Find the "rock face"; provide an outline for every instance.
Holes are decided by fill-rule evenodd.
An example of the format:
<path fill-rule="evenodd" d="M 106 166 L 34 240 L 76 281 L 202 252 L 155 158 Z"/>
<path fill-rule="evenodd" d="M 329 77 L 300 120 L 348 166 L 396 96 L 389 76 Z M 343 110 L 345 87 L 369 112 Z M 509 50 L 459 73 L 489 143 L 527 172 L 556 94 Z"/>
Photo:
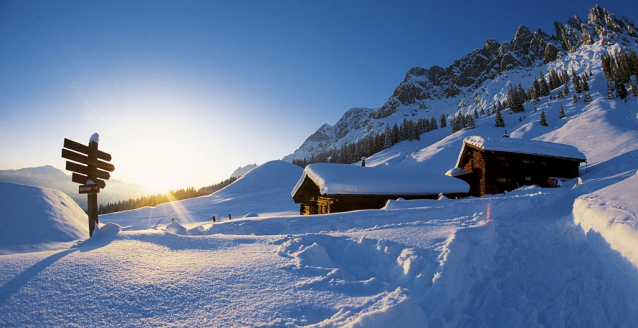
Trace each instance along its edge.
<path fill-rule="evenodd" d="M 344 142 L 353 142 L 357 140 L 343 140 L 347 136 L 354 136 L 353 131 L 364 128 L 366 133 L 357 133 L 357 137 L 365 137 L 367 133 L 379 133 L 384 125 L 393 123 L 427 110 L 429 101 L 439 99 L 455 97 L 462 93 L 475 93 L 486 80 L 495 79 L 509 70 L 531 67 L 537 67 L 554 61 L 566 54 L 577 50 L 582 46 L 596 43 L 609 44 L 616 43 L 627 46 L 638 41 L 635 24 L 627 18 L 623 17 L 619 19 L 600 6 L 590 9 L 587 21 L 583 22 L 577 15 L 568 19 L 567 25 L 555 22 L 555 35 L 550 35 L 540 30 L 534 32 L 522 25 L 517 29 L 512 40 L 499 44 L 496 40 L 488 39 L 482 49 L 476 49 L 455 61 L 447 69 L 436 65 L 429 68 L 413 67 L 406 74 L 404 79 L 396 88 L 386 103 L 376 110 L 356 108 L 348 110 L 335 126 L 324 125 L 305 141 L 295 153 L 285 157 L 284 160 L 301 159 L 312 156 Z"/>

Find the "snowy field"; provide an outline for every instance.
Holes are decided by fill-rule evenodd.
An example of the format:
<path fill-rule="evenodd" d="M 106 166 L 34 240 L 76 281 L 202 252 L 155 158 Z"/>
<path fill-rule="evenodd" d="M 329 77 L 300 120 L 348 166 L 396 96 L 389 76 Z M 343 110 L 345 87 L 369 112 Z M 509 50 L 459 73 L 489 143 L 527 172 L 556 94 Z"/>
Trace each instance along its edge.
<path fill-rule="evenodd" d="M 390 201 L 384 209 L 300 217 L 290 194 L 302 173 L 301 168 L 277 160 L 251 170 L 232 185 L 209 196 L 142 209 L 100 216 L 101 230 L 88 240 L 85 216 L 67 196 L 53 190 L 0 183 L 0 326 L 199 326 L 222 327 L 244 326 L 381 327 L 632 327 L 638 322 L 638 104 L 635 97 L 627 101 L 607 100 L 604 75 L 594 59 L 597 49 L 592 48 L 561 59 L 582 71 L 591 69 L 595 74 L 589 81 L 593 103 L 571 103 L 571 99 L 540 101 L 548 117 L 549 128 L 538 125 L 540 113 L 527 104 L 524 120 L 519 114 L 503 115 L 512 138 L 559 142 L 575 146 L 588 157 L 587 167 L 581 166 L 581 185 L 575 179 L 554 190 L 528 186 L 509 193 L 478 198 L 404 201 Z M 367 159 L 367 166 L 389 165 L 443 174 L 455 165 L 464 137 L 475 135 L 498 138 L 504 130 L 494 127 L 494 117 L 481 117 L 475 129 L 449 135 L 449 128 L 423 134 L 420 141 L 404 142 Z M 528 84 L 529 71 L 512 72 L 508 78 Z M 565 107 L 567 119 L 558 120 L 558 102 Z M 490 94 L 497 94 L 496 84 L 485 83 Z"/>

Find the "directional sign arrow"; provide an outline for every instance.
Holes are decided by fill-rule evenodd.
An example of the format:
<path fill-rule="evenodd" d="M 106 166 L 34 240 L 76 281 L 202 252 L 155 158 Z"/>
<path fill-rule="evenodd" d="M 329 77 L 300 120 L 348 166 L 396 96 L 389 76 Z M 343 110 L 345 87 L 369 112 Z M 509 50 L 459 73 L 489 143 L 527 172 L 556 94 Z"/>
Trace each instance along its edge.
<path fill-rule="evenodd" d="M 83 155 L 79 153 L 74 152 L 67 149 L 62 149 L 62 157 L 82 164 L 90 165 L 88 156 Z M 97 168 L 107 171 L 111 172 L 115 169 L 113 165 L 109 163 L 103 162 L 98 160 L 96 164 Z"/>
<path fill-rule="evenodd" d="M 64 145 L 63 147 L 80 153 L 87 154 L 88 156 L 89 151 L 89 147 L 85 145 L 76 142 L 65 138 L 64 141 Z M 102 151 L 98 151 L 97 157 L 108 162 L 112 159 L 111 155 Z"/>
<path fill-rule="evenodd" d="M 66 164 L 66 170 L 76 172 L 88 176 L 89 172 L 88 166 L 83 165 L 79 164 L 69 161 L 67 161 Z M 110 179 L 110 174 L 107 172 L 99 170 L 97 170 L 97 178 L 98 178 L 106 180 Z"/>
<path fill-rule="evenodd" d="M 83 184 L 86 184 L 88 177 L 87 176 L 75 173 L 73 173 L 72 176 L 72 182 Z M 104 189 L 106 185 L 105 181 L 103 180 L 98 179 L 97 181 L 93 181 L 98 185 L 99 188 Z"/>

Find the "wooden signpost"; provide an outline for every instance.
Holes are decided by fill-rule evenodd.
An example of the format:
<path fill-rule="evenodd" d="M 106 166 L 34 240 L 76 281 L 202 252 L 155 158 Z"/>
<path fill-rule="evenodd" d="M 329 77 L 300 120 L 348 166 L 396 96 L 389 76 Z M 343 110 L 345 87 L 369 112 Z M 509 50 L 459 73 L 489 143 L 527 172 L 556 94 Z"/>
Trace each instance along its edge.
<path fill-rule="evenodd" d="M 72 181 L 76 183 L 80 183 L 79 190 L 79 194 L 87 194 L 88 200 L 89 234 L 92 236 L 95 226 L 98 221 L 98 215 L 97 194 L 99 190 L 105 188 L 106 184 L 104 180 L 108 180 L 110 176 L 109 172 L 114 171 L 114 166 L 108 162 L 112 159 L 110 154 L 98 150 L 99 136 L 96 132 L 91 138 L 88 146 L 76 142 L 65 138 L 62 153 L 63 158 L 70 160 L 66 162 L 66 170 L 72 171 Z"/>

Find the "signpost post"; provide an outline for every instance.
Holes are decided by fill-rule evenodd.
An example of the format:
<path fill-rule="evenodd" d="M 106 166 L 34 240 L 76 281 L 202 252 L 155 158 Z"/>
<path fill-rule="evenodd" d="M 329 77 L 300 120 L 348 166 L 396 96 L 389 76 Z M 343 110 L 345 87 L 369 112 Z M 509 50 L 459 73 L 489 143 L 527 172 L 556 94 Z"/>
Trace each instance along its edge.
<path fill-rule="evenodd" d="M 106 184 L 104 180 L 108 180 L 110 176 L 109 172 L 114 171 L 114 166 L 108 162 L 111 160 L 111 155 L 98 150 L 99 136 L 96 132 L 91 138 L 88 146 L 76 142 L 65 138 L 62 153 L 63 158 L 70 160 L 66 162 L 66 169 L 73 172 L 72 177 L 72 181 L 76 183 L 80 183 L 79 190 L 79 194 L 87 194 L 88 202 L 89 234 L 92 236 L 96 223 L 98 223 L 98 215 L 97 194 L 99 190 L 105 188 Z"/>

